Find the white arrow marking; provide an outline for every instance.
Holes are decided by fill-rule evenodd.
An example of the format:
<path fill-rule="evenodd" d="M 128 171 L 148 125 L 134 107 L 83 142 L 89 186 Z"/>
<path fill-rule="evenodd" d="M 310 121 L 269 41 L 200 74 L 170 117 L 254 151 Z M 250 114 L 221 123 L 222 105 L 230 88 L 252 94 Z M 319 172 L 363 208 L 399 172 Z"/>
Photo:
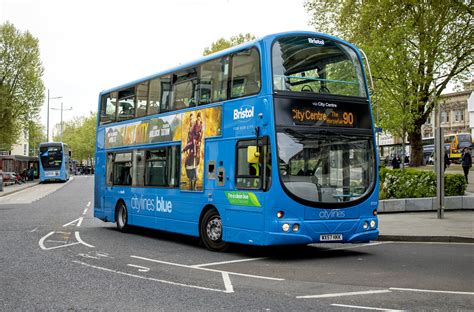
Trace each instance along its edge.
<path fill-rule="evenodd" d="M 79 227 L 80 227 L 81 223 L 82 225 L 83 217 L 79 217 L 79 218 L 72 221 L 63 225 L 63 227 L 64 227 L 75 224 L 77 222 L 76 226 Z"/>

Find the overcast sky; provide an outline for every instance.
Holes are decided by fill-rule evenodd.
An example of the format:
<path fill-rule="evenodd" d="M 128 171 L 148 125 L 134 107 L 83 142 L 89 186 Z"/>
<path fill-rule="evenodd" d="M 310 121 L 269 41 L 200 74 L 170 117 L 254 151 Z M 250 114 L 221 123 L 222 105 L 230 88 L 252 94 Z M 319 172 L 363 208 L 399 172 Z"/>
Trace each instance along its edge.
<path fill-rule="evenodd" d="M 50 89 L 51 97 L 62 96 L 62 99 L 51 100 L 49 106 L 59 108 L 62 100 L 65 108 L 73 107 L 71 111 L 64 111 L 64 120 L 69 120 L 76 116 L 82 116 L 97 110 L 98 95 L 100 91 L 123 84 L 168 68 L 197 59 L 202 55 L 203 49 L 221 37 L 229 38 L 240 33 L 251 33 L 258 37 L 282 31 L 295 30 L 312 30 L 308 24 L 309 18 L 303 7 L 304 0 L 173 0 L 166 1 L 152 0 L 147 1 L 137 0 L 82 0 L 78 1 L 52 0 L 0 0 L 0 22 L 10 21 L 21 31 L 29 31 L 39 40 L 41 57 L 45 71 L 43 79 L 46 89 Z M 60 111 L 50 110 L 50 130 L 60 119 Z M 41 115 L 41 122 L 46 125 L 46 98 Z"/>

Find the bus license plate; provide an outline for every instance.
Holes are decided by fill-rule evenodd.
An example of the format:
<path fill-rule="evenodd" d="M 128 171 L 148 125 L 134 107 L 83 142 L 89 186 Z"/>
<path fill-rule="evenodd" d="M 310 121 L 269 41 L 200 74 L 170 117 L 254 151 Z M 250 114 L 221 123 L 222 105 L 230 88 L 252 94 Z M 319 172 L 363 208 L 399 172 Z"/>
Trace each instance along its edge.
<path fill-rule="evenodd" d="M 341 241 L 343 239 L 342 234 L 324 234 L 320 235 L 320 241 Z"/>

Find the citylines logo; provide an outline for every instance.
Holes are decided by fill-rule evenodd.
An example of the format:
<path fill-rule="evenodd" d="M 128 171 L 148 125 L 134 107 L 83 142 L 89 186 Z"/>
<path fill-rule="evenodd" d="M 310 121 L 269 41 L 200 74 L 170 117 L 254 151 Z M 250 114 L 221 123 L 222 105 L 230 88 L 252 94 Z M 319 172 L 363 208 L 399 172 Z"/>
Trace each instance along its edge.
<path fill-rule="evenodd" d="M 161 212 L 172 213 L 172 202 L 164 199 L 163 197 L 149 198 L 143 197 L 142 194 L 139 198 L 135 193 L 131 199 L 131 209 L 136 210 L 138 214 L 140 211 L 157 212 Z"/>
<path fill-rule="evenodd" d="M 345 216 L 345 212 L 339 209 L 335 209 L 333 210 L 323 210 L 319 213 L 319 217 L 322 219 L 340 218 L 344 218 Z"/>

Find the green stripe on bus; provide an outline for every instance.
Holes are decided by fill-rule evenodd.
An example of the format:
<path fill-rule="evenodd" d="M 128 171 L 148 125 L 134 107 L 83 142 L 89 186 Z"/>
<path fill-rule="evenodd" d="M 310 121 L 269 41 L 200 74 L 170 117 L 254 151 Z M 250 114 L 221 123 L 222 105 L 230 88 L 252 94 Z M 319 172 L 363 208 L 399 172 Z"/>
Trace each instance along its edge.
<path fill-rule="evenodd" d="M 254 193 L 248 192 L 247 192 L 226 191 L 225 194 L 230 204 L 234 205 L 245 206 L 249 206 L 260 207 L 261 205 L 258 199 Z"/>

